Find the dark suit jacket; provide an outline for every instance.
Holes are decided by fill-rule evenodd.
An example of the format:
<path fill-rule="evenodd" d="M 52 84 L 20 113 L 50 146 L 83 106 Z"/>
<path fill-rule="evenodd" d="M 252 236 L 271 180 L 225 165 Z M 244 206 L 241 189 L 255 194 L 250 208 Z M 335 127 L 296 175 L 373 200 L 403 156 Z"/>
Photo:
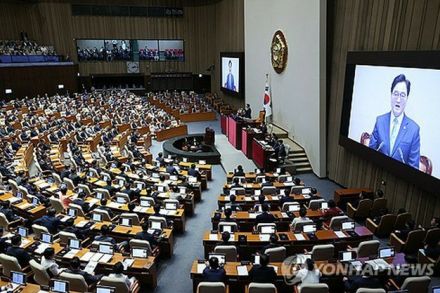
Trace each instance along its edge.
<path fill-rule="evenodd" d="M 136 233 L 135 239 L 144 240 L 148 241 L 152 247 L 153 248 L 158 244 L 156 240 L 153 235 L 150 234 L 144 231 L 143 231 Z"/>
<path fill-rule="evenodd" d="M 67 269 L 66 272 L 69 273 L 81 275 L 83 276 L 87 284 L 90 285 L 97 282 L 99 279 L 99 277 L 98 276 L 94 276 L 82 270 L 78 269 L 79 270 Z"/>
<path fill-rule="evenodd" d="M 210 282 L 224 282 L 226 278 L 226 273 L 224 269 L 224 268 L 213 269 L 209 267 L 208 267 L 206 268 L 205 268 L 202 275 L 203 279 L 203 281 Z"/>
<path fill-rule="evenodd" d="M 1 214 L 2 213 L 6 216 L 7 220 L 11 222 L 12 221 L 17 220 L 19 217 L 16 215 L 15 214 L 11 209 L 7 209 L 4 208 L 0 209 Z"/>
<path fill-rule="evenodd" d="M 378 151 L 399 161 L 418 169 L 420 161 L 420 129 L 418 124 L 404 114 L 402 122 L 392 150 L 390 150 L 390 126 L 391 112 L 387 113 L 377 117 L 376 123 L 369 142 L 369 147 Z"/>
<path fill-rule="evenodd" d="M 198 171 L 194 169 L 189 169 L 188 174 L 191 176 L 199 178 L 200 174 L 199 171 Z"/>
<path fill-rule="evenodd" d="M 16 257 L 19 263 L 22 268 L 28 265 L 31 258 L 28 252 L 26 252 L 23 248 L 11 246 L 12 247 L 8 247 L 6 251 L 6 254 L 11 256 Z"/>
<path fill-rule="evenodd" d="M 372 289 L 377 288 L 381 288 L 385 287 L 383 285 L 378 278 L 372 277 L 368 277 L 364 278 L 363 276 L 354 276 L 352 277 L 351 277 L 346 281 L 344 285 L 347 292 L 351 293 L 355 293 L 359 288 L 368 288 Z"/>
<path fill-rule="evenodd" d="M 273 283 L 276 281 L 277 275 L 273 267 L 263 267 L 259 265 L 254 265 L 250 271 L 249 270 L 249 275 L 251 282 L 262 283 Z"/>
<path fill-rule="evenodd" d="M 56 217 L 51 217 L 47 215 L 44 216 L 34 221 L 34 224 L 37 224 L 46 227 L 51 234 L 55 234 L 58 230 L 62 223 L 61 220 Z"/>
<path fill-rule="evenodd" d="M 256 217 L 256 224 L 265 223 L 273 223 L 277 220 L 276 219 L 272 214 L 265 212 L 263 212 L 263 213 L 257 216 Z"/>
<path fill-rule="evenodd" d="M 72 226 L 70 227 L 66 227 L 63 231 L 75 234 L 79 239 L 85 239 L 87 234 L 91 231 L 89 229 L 79 228 Z"/>
<path fill-rule="evenodd" d="M 84 213 L 87 213 L 88 212 L 90 208 L 89 204 L 82 199 L 80 198 L 78 198 L 72 201 L 74 202 L 71 203 L 81 206 L 82 210 L 83 208 Z"/>

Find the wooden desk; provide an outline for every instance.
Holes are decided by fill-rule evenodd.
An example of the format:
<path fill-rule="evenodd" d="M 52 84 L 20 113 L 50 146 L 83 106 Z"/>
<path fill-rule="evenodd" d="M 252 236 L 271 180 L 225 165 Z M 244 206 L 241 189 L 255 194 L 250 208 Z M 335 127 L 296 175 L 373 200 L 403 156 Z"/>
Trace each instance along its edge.
<path fill-rule="evenodd" d="M 181 126 L 174 127 L 167 129 L 161 130 L 157 132 L 156 133 L 156 140 L 159 141 L 163 141 L 167 139 L 179 136 L 187 135 L 188 134 L 187 125 L 179 125 Z"/>
<path fill-rule="evenodd" d="M 101 140 L 101 136 L 102 136 L 100 132 L 97 133 L 92 136 L 94 137 L 89 137 L 86 141 L 86 142 L 89 146 L 92 151 L 95 152 L 99 143 Z"/>
<path fill-rule="evenodd" d="M 214 112 L 202 112 L 198 113 L 179 114 L 179 119 L 184 122 L 188 122 L 205 121 L 209 121 L 216 120 L 216 113 Z"/>
<path fill-rule="evenodd" d="M 259 203 L 257 196 L 236 195 L 236 203 L 239 204 L 242 210 L 248 210 L 253 209 L 255 204 Z M 278 195 L 271 196 L 267 194 L 265 202 L 269 204 L 272 211 L 280 210 L 281 206 L 279 204 L 279 200 L 280 196 Z M 297 195 L 292 194 L 289 196 L 296 201 L 301 204 L 307 204 L 310 200 L 310 198 L 306 198 L 303 194 Z M 219 209 L 224 208 L 226 204 L 230 202 L 230 196 L 224 195 L 220 195 L 218 198 L 218 205 Z"/>
<path fill-rule="evenodd" d="M 373 238 L 373 234 L 365 227 L 362 226 L 354 228 L 357 234 L 357 237 L 352 237 L 347 234 L 345 238 L 340 238 L 335 234 L 333 230 L 318 230 L 315 234 L 317 240 L 312 240 L 304 233 L 282 232 L 277 232 L 279 239 L 278 243 L 286 248 L 287 255 L 293 255 L 299 253 L 303 253 L 306 248 L 309 252 L 315 245 L 324 244 L 333 244 L 335 247 L 335 252 L 346 249 L 348 245 L 355 247 L 361 242 L 366 240 L 370 240 Z M 251 260 L 252 255 L 262 250 L 265 245 L 269 244 L 269 241 L 260 240 L 260 234 L 254 234 L 251 232 L 236 232 L 234 235 L 234 239 L 231 238 L 230 242 L 236 245 L 241 260 Z M 221 243 L 221 234 L 217 233 L 217 239 L 210 238 L 210 231 L 205 231 L 203 241 L 205 257 L 206 259 L 210 252 L 214 251 L 215 246 Z M 238 244 L 238 235 L 245 235 L 247 238 L 247 244 Z M 298 240 L 295 235 L 300 233 L 304 238 L 304 240 Z M 287 240 L 282 240 L 280 236 L 282 234 L 287 235 Z"/>
<path fill-rule="evenodd" d="M 194 163 L 199 170 L 200 171 L 206 172 L 207 178 L 208 180 L 212 180 L 212 165 L 210 164 L 201 164 L 189 162 L 179 162 L 179 166 L 184 169 L 187 170 L 191 167 L 192 163 L 193 165 Z"/>
<path fill-rule="evenodd" d="M 40 204 L 30 209 L 31 204 L 25 199 L 23 199 L 20 203 L 16 203 L 11 205 L 13 209 L 17 212 L 17 214 L 24 218 L 32 220 L 32 221 L 37 219 L 45 215 L 46 213 L 46 209 L 44 205 Z M 12 195 L 13 194 L 8 192 L 0 196 L 0 201 L 6 201 L 10 199 L 17 198 Z"/>
<path fill-rule="evenodd" d="M 361 192 L 373 193 L 373 190 L 368 188 L 348 188 L 346 189 L 336 189 L 334 193 L 334 200 L 337 204 L 339 207 L 344 208 L 346 207 L 346 203 L 354 199 L 358 199 Z"/>

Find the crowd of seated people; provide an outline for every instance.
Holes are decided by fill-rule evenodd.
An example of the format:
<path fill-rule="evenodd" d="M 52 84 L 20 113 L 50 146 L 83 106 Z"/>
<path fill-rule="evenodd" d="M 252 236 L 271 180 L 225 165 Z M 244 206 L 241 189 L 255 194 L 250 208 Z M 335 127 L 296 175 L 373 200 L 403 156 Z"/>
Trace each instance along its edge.
<path fill-rule="evenodd" d="M 165 60 L 176 60 L 183 61 L 184 56 L 184 52 L 183 49 L 165 49 L 164 54 Z"/>
<path fill-rule="evenodd" d="M 175 92 L 167 92 L 154 94 L 150 94 L 151 98 L 159 101 L 170 107 L 174 110 L 178 110 L 182 114 L 193 113 L 208 112 L 213 111 L 212 108 L 206 99 L 195 93 L 191 93 L 181 92 L 173 91 Z"/>
<path fill-rule="evenodd" d="M 117 42 L 115 43 L 108 41 L 106 41 L 105 45 L 100 48 L 95 47 L 91 48 L 77 47 L 77 52 L 79 61 L 105 61 L 110 62 L 116 60 L 131 60 L 131 49 L 124 40 L 120 43 Z"/>
<path fill-rule="evenodd" d="M 145 47 L 146 48 L 140 48 L 139 51 L 139 59 L 142 60 L 159 61 L 159 54 L 158 49 L 153 49 Z"/>
<path fill-rule="evenodd" d="M 57 54 L 53 46 L 42 45 L 38 44 L 34 41 L 12 40 L 0 40 L 0 55 L 36 55 L 53 56 L 57 55 Z"/>

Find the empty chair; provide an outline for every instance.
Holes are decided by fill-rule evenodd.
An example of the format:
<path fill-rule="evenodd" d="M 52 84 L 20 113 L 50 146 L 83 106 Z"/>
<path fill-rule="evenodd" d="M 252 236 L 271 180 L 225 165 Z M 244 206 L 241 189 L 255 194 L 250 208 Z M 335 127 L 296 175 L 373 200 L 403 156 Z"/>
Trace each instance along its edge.
<path fill-rule="evenodd" d="M 22 269 L 16 257 L 10 256 L 2 253 L 1 255 L 0 253 L 0 263 L 2 267 L 2 274 L 7 277 L 11 277 L 11 271 L 15 271 L 20 272 L 22 271 Z"/>
<path fill-rule="evenodd" d="M 395 233 L 391 233 L 390 238 L 390 242 L 392 246 L 394 246 L 397 252 L 402 252 L 406 254 L 416 254 L 419 249 L 423 248 L 426 235 L 426 231 L 420 229 L 418 230 L 414 230 L 409 232 L 406 239 L 400 239 Z"/>
<path fill-rule="evenodd" d="M 110 222 L 112 221 L 112 217 L 111 219 L 109 212 L 107 210 L 101 209 L 98 207 L 99 208 L 95 208 L 92 212 L 93 213 L 99 214 L 101 215 L 101 219 L 102 221 L 106 221 Z"/>
<path fill-rule="evenodd" d="M 335 230 L 340 230 L 342 225 L 342 223 L 346 222 L 350 220 L 348 216 L 334 216 L 336 217 L 332 217 L 329 226 L 329 228 Z"/>
<path fill-rule="evenodd" d="M 317 210 L 321 208 L 321 203 L 326 201 L 323 199 L 317 199 L 313 200 L 310 200 L 310 202 L 308 208 L 312 210 Z"/>
<path fill-rule="evenodd" d="M 226 287 L 224 283 L 220 282 L 200 282 L 197 287 L 197 293 L 225 293 L 226 291 Z"/>
<path fill-rule="evenodd" d="M 56 185 L 61 185 L 63 182 L 61 178 L 57 173 L 53 172 L 52 175 L 52 176 L 54 180 Z"/>
<path fill-rule="evenodd" d="M 373 202 L 370 212 L 370 217 L 374 217 L 381 214 L 381 212 L 387 209 L 387 199 L 382 197 L 383 198 L 376 198 Z"/>
<path fill-rule="evenodd" d="M 165 229 L 168 226 L 166 218 L 164 217 L 150 216 L 148 219 L 148 223 L 149 227 L 153 227 L 153 222 L 157 222 L 160 223 L 161 227 L 161 229 Z"/>
<path fill-rule="evenodd" d="M 88 170 L 88 174 L 86 174 L 90 177 L 100 178 L 98 177 L 100 177 L 98 172 L 97 170 L 93 168 L 89 168 Z"/>
<path fill-rule="evenodd" d="M 232 188 L 230 193 L 233 194 L 235 193 L 237 195 L 244 195 L 246 194 L 245 189 L 246 188 L 236 187 L 234 188 Z"/>
<path fill-rule="evenodd" d="M 300 293 L 327 293 L 329 292 L 329 288 L 327 284 L 323 283 L 320 283 L 316 284 L 305 284 L 301 286 L 301 288 Z"/>
<path fill-rule="evenodd" d="M 427 231 L 425 240 L 423 241 L 426 243 L 430 243 L 432 241 L 440 241 L 440 228 L 432 228 Z"/>
<path fill-rule="evenodd" d="M 276 195 L 277 193 L 277 189 L 273 186 L 263 186 L 262 189 L 262 195 Z"/>
<path fill-rule="evenodd" d="M 69 206 L 69 208 L 71 208 L 77 211 L 77 215 L 83 217 L 85 217 L 85 214 L 81 206 L 76 204 L 70 203 Z"/>
<path fill-rule="evenodd" d="M 0 228 L 1 226 L 4 230 L 8 230 L 13 226 L 19 225 L 18 224 L 22 221 L 19 219 L 13 221 L 9 221 L 5 215 L 6 214 L 0 213 Z"/>
<path fill-rule="evenodd" d="M 311 252 L 311 258 L 315 261 L 322 261 L 332 259 L 334 258 L 334 249 L 335 249 L 334 245 L 330 244 L 327 244 L 323 245 L 317 245 L 313 246 L 313 248 Z"/>
<path fill-rule="evenodd" d="M 41 239 L 41 234 L 44 233 L 49 233 L 48 229 L 44 226 L 39 225 L 37 224 L 33 224 L 32 227 L 33 233 L 34 231 L 35 236 L 37 239 Z"/>
<path fill-rule="evenodd" d="M 110 194 L 108 190 L 103 188 L 97 188 L 95 189 L 96 193 L 95 197 L 98 198 L 102 198 L 107 199 L 107 200 L 111 198 Z"/>
<path fill-rule="evenodd" d="M 69 239 L 77 239 L 77 237 L 75 233 L 68 232 L 62 231 L 60 231 L 58 235 L 60 239 L 60 243 L 64 245 L 68 244 L 69 243 Z"/>
<path fill-rule="evenodd" d="M 274 284 L 268 283 L 250 283 L 248 287 L 248 293 L 277 293 L 277 289 Z"/>
<path fill-rule="evenodd" d="M 10 179 L 9 178 L 8 183 L 11 189 L 12 194 L 15 196 L 19 188 L 18 189 L 18 185 L 15 180 Z"/>
<path fill-rule="evenodd" d="M 115 288 L 115 292 L 122 293 L 126 293 L 133 292 L 135 293 L 139 291 L 139 287 L 137 286 L 133 288 L 129 288 L 124 280 L 108 277 L 110 276 L 103 276 L 100 281 L 99 283 L 100 285 Z"/>
<path fill-rule="evenodd" d="M 83 276 L 78 274 L 66 273 L 68 272 L 63 272 L 59 275 L 59 279 L 64 280 L 69 282 L 69 288 L 71 291 L 84 292 L 90 292 L 89 286 L 87 284 Z"/>
<path fill-rule="evenodd" d="M 264 229 L 264 227 L 273 227 L 273 229 L 276 233 L 276 224 L 274 223 L 260 223 L 258 224 L 257 225 L 256 230 L 260 233 L 262 233 L 262 229 Z"/>
<path fill-rule="evenodd" d="M 50 200 L 50 202 L 52 206 L 56 211 L 58 213 L 64 213 L 65 211 L 64 207 L 60 199 L 53 197 L 51 197 Z"/>
<path fill-rule="evenodd" d="M 401 290 L 408 290 L 409 293 L 424 292 L 428 292 L 428 290 L 431 280 L 431 278 L 427 276 L 422 276 L 420 277 L 407 277 L 404 281 L 400 289 Z"/>
<path fill-rule="evenodd" d="M 396 215 L 390 214 L 388 214 L 381 217 L 379 224 L 375 224 L 372 220 L 368 218 L 366 222 L 366 227 L 373 233 L 377 236 L 380 237 L 386 237 L 390 235 L 390 234 L 393 230 L 396 219 Z"/>
<path fill-rule="evenodd" d="M 411 220 L 411 214 L 407 212 L 399 214 L 398 213 L 394 226 L 394 230 L 401 230 L 405 228 L 407 222 Z"/>
<path fill-rule="evenodd" d="M 138 248 L 145 249 L 148 251 L 148 255 L 152 255 L 152 249 L 150 244 L 149 241 L 136 239 L 131 239 L 129 242 L 130 248 Z"/>
<path fill-rule="evenodd" d="M 33 259 L 31 259 L 29 263 L 30 266 L 34 275 L 33 274 L 34 281 L 35 281 L 41 286 L 48 286 L 51 278 L 50 277 L 48 273 L 44 268 L 43 266 L 42 266 Z"/>
<path fill-rule="evenodd" d="M 307 225 L 314 224 L 313 220 L 305 220 L 303 221 L 297 222 L 293 227 L 293 231 L 296 232 L 302 232 L 303 228 L 303 226 Z"/>
<path fill-rule="evenodd" d="M 230 227 L 231 231 L 227 231 L 233 233 L 237 231 L 238 231 L 238 227 L 237 223 L 231 222 L 219 222 L 218 226 L 218 230 L 221 232 L 225 230 L 224 227 Z"/>
<path fill-rule="evenodd" d="M 63 181 L 66 185 L 68 189 L 69 190 L 73 190 L 75 189 L 75 185 L 71 179 L 65 177 L 63 180 Z"/>
<path fill-rule="evenodd" d="M 82 192 L 81 191 L 85 192 L 87 196 L 90 196 L 92 193 L 90 189 L 87 185 L 83 184 L 78 184 L 78 192 Z"/>
<path fill-rule="evenodd" d="M 225 254 L 225 258 L 226 262 L 236 262 L 237 260 L 237 248 L 233 245 L 219 245 L 214 248 L 214 252 L 216 253 L 220 253 Z"/>
<path fill-rule="evenodd" d="M 353 250 L 356 251 L 357 257 L 362 258 L 369 257 L 373 258 L 377 256 L 378 251 L 380 244 L 381 243 L 377 240 L 370 240 L 366 241 L 363 241 L 359 243 L 358 247 Z"/>
<path fill-rule="evenodd" d="M 281 247 L 269 248 L 264 251 L 265 254 L 269 256 L 269 262 L 282 262 L 285 260 L 286 256 L 286 248 L 282 246 Z"/>
<path fill-rule="evenodd" d="M 367 218 L 370 214 L 371 208 L 373 204 L 372 200 L 368 199 L 363 199 L 359 201 L 357 208 L 353 207 L 351 203 L 347 203 L 347 214 L 350 218 L 357 219 L 363 219 Z"/>
<path fill-rule="evenodd" d="M 139 216 L 135 213 L 123 213 L 120 215 L 120 219 L 130 219 L 132 224 L 138 226 L 140 223 Z"/>

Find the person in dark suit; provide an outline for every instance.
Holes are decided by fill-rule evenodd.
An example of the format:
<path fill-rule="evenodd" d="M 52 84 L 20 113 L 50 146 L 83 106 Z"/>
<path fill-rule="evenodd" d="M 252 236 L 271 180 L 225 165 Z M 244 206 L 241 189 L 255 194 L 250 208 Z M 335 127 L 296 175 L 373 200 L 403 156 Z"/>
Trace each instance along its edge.
<path fill-rule="evenodd" d="M 225 218 L 220 220 L 222 221 L 220 222 L 236 222 L 235 219 L 233 219 L 231 218 L 232 214 L 232 209 L 230 208 L 226 208 L 224 211 Z"/>
<path fill-rule="evenodd" d="M 115 194 L 116 190 L 112 185 L 112 180 L 109 178 L 107 181 L 107 185 L 103 187 L 105 189 L 109 191 L 111 197 L 112 196 Z"/>
<path fill-rule="evenodd" d="M 251 281 L 251 282 L 260 283 L 273 283 L 276 281 L 277 275 L 273 267 L 268 267 L 269 261 L 269 256 L 265 254 L 261 254 L 260 257 L 260 265 L 254 265 L 250 271 L 249 272 L 249 277 Z"/>
<path fill-rule="evenodd" d="M 72 203 L 77 205 L 81 206 L 82 209 L 84 213 L 88 213 L 90 209 L 90 207 L 89 203 L 85 202 L 86 194 L 83 190 L 82 192 L 79 192 L 76 199 L 74 199 Z"/>
<path fill-rule="evenodd" d="M 430 239 L 429 239 L 424 248 L 425 250 L 425 254 L 426 256 L 436 260 L 439 258 L 440 254 L 440 247 L 438 239 L 432 238 Z"/>
<path fill-rule="evenodd" d="M 0 172 L 2 176 L 8 178 L 8 179 L 12 179 L 14 176 L 14 174 L 4 165 L 6 164 L 4 160 L 0 160 Z"/>
<path fill-rule="evenodd" d="M 34 224 L 37 224 L 46 227 L 51 234 L 53 234 L 57 233 L 59 228 L 62 224 L 61 220 L 56 217 L 56 213 L 55 209 L 51 208 L 49 208 L 46 215 L 34 221 Z"/>
<path fill-rule="evenodd" d="M 75 274 L 83 276 L 87 284 L 90 285 L 97 283 L 102 276 L 100 275 L 92 275 L 81 269 L 80 264 L 80 260 L 78 257 L 74 257 L 70 262 L 70 268 L 65 271 L 68 273 Z"/>
<path fill-rule="evenodd" d="M 244 117 L 250 119 L 252 118 L 252 111 L 250 105 L 251 104 L 246 104 L 245 110 Z"/>
<path fill-rule="evenodd" d="M 200 172 L 197 169 L 196 171 L 196 166 L 195 164 L 191 164 L 191 166 L 189 170 L 188 171 L 188 175 L 195 177 L 199 178 L 198 179 L 198 181 L 201 176 Z"/>
<path fill-rule="evenodd" d="M 368 263 L 364 263 L 362 267 L 363 275 L 357 275 L 349 277 L 350 278 L 345 277 L 343 278 L 345 290 L 350 293 L 354 293 L 360 288 L 368 288 L 373 289 L 380 288 L 384 288 L 384 284 L 380 280 L 380 279 L 376 277 L 371 275 L 373 269 Z"/>
<path fill-rule="evenodd" d="M 269 211 L 269 207 L 265 202 L 262 206 L 262 214 L 256 216 L 255 225 L 257 225 L 261 223 L 273 223 L 277 220 L 276 219 L 272 214 L 267 211 Z"/>
<path fill-rule="evenodd" d="M 107 199 L 103 198 L 100 201 L 100 207 L 99 205 L 98 209 L 101 210 L 107 211 L 111 219 L 112 217 L 113 219 L 113 212 L 111 208 L 106 206 L 107 204 Z"/>
<path fill-rule="evenodd" d="M 85 240 L 83 239 L 87 238 L 87 234 L 91 231 L 88 229 L 74 227 L 74 220 L 73 218 L 69 218 L 65 223 L 65 228 L 61 231 L 72 233 L 76 235 L 78 239 Z"/>
<path fill-rule="evenodd" d="M 148 222 L 144 222 L 142 225 L 142 231 L 137 233 L 135 237 L 135 239 L 144 240 L 149 242 L 152 249 L 158 245 L 158 243 L 154 236 L 152 234 L 148 233 L 149 227 Z"/>
<path fill-rule="evenodd" d="M 280 207 L 282 207 L 284 203 L 290 202 L 294 202 L 294 198 L 290 197 L 290 189 L 284 189 L 284 195 L 279 199 L 279 203 Z"/>
<path fill-rule="evenodd" d="M 270 237 L 270 242 L 269 244 L 264 246 L 261 252 L 263 254 L 267 249 L 279 247 L 281 246 L 278 243 L 278 236 L 275 234 L 271 234 Z"/>
<path fill-rule="evenodd" d="M 411 83 L 403 73 L 395 77 L 391 85 L 391 111 L 385 114 L 378 116 L 369 143 L 369 147 L 390 157 L 405 164 L 412 166 L 414 168 L 419 169 L 420 159 L 420 129 L 419 125 L 404 113 L 410 91 Z"/>
<path fill-rule="evenodd" d="M 230 205 L 229 209 L 231 209 L 231 211 L 240 211 L 241 209 L 240 205 L 236 203 L 236 195 L 230 195 Z"/>
<path fill-rule="evenodd" d="M 31 261 L 31 257 L 28 252 L 27 252 L 22 248 L 20 247 L 21 243 L 21 236 L 19 235 L 13 235 L 11 239 L 11 246 L 7 248 L 6 253 L 8 255 L 15 257 L 22 268 L 28 266 L 30 259 Z"/>
<path fill-rule="evenodd" d="M 125 182 L 124 186 L 124 190 L 120 191 L 123 193 L 127 194 L 129 196 L 130 200 L 134 200 L 135 198 L 139 197 L 138 191 L 137 193 L 135 190 L 130 189 L 130 184 L 129 182 Z"/>
<path fill-rule="evenodd" d="M 166 173 L 169 173 L 171 175 L 178 175 L 178 173 L 176 169 L 172 164 L 173 163 L 168 163 L 166 167 Z"/>
<path fill-rule="evenodd" d="M 219 267 L 219 261 L 217 257 L 212 257 L 209 259 L 209 263 L 208 265 L 203 271 L 202 275 L 203 281 L 208 282 L 224 282 L 226 278 L 226 272 L 223 267 Z"/>
<path fill-rule="evenodd" d="M 10 201 L 9 201 L 5 200 L 7 201 L 2 202 L 2 208 L 0 209 L 0 213 L 3 213 L 9 222 L 11 222 L 20 219 L 20 217 L 14 213 L 12 209 L 11 210 L 11 205 Z"/>
<path fill-rule="evenodd" d="M 233 180 L 233 184 L 229 187 L 232 188 L 238 188 L 243 187 L 240 183 L 239 178 L 234 178 Z"/>
<path fill-rule="evenodd" d="M 238 165 L 237 168 L 234 173 L 234 176 L 245 176 L 245 173 L 243 169 L 242 165 Z"/>
<path fill-rule="evenodd" d="M 164 157 L 163 159 L 163 155 L 160 151 L 160 153 L 158 153 L 158 155 L 155 160 L 157 161 L 155 162 L 158 162 L 161 167 L 164 166 L 165 162 Z"/>
<path fill-rule="evenodd" d="M 116 242 L 114 238 L 109 236 L 108 235 L 109 231 L 109 227 L 106 225 L 102 225 L 101 227 L 100 234 L 96 236 L 95 236 L 94 240 L 97 241 L 104 242 L 108 242 L 113 244 L 116 245 Z"/>

